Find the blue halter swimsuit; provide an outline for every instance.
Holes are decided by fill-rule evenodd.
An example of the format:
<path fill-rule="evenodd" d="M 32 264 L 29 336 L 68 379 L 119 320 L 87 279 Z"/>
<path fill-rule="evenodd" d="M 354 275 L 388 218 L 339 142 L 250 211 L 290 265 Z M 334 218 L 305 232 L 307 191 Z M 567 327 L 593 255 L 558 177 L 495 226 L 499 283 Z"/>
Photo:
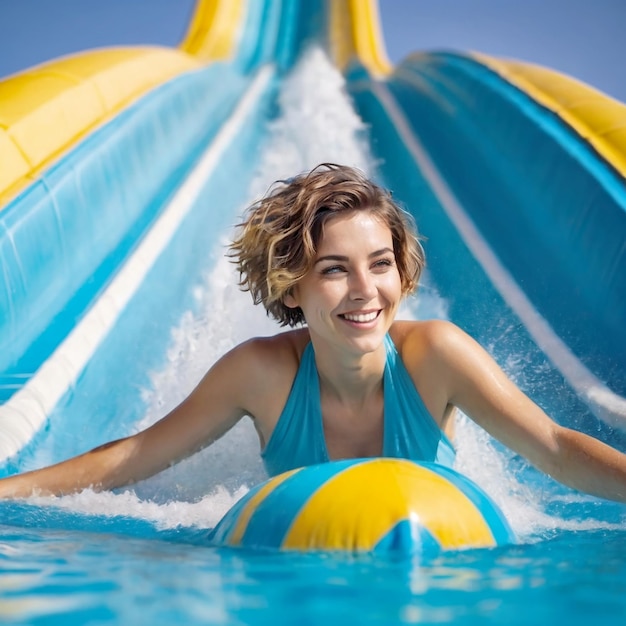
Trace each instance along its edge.
<path fill-rule="evenodd" d="M 389 335 L 385 336 L 386 360 L 383 385 L 384 393 L 384 422 L 383 457 L 404 458 L 419 461 L 430 461 L 451 467 L 454 461 L 455 452 L 451 442 L 439 427 L 425 406 Z M 268 443 L 261 454 L 268 474 L 272 476 L 299 467 L 328 462 L 329 458 L 323 431 L 319 382 L 312 343 L 306 347 L 286 404 Z"/>

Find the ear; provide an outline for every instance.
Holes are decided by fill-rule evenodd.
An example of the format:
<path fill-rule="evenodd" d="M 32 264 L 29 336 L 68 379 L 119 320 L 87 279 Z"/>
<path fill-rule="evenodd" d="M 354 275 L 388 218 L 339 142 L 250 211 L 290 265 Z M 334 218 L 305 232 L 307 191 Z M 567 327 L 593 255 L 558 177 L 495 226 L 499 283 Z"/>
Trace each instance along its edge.
<path fill-rule="evenodd" d="M 286 307 L 291 308 L 298 308 L 299 306 L 297 295 L 295 286 L 287 293 L 283 297 L 283 303 Z"/>

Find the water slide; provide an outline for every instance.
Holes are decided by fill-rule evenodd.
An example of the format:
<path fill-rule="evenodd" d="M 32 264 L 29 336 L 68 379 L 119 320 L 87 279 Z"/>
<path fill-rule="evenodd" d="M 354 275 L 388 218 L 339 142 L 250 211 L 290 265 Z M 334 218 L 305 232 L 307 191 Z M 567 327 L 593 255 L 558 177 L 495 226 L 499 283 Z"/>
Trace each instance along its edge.
<path fill-rule="evenodd" d="M 141 47 L 94 50 L 43 64 L 0 83 L 0 383 L 0 476 L 39 467 L 133 432 L 158 418 L 195 383 L 209 364 L 239 339 L 276 330 L 236 287 L 236 278 L 224 257 L 225 244 L 241 210 L 274 180 L 327 160 L 360 166 L 381 181 L 414 214 L 424 238 L 429 266 L 417 299 L 406 303 L 406 316 L 451 318 L 485 345 L 517 383 L 559 421 L 591 433 L 624 450 L 626 442 L 626 107 L 577 81 L 544 68 L 470 53 L 434 52 L 412 54 L 395 68 L 385 58 L 375 2 L 361 0 L 199 0 L 187 33 L 178 48 Z M 191 459 L 182 474 L 148 481 L 136 490 L 143 499 L 174 499 L 191 501 L 207 491 L 206 476 L 238 497 L 237 487 L 261 474 L 253 429 L 244 425 L 211 449 L 211 460 Z"/>

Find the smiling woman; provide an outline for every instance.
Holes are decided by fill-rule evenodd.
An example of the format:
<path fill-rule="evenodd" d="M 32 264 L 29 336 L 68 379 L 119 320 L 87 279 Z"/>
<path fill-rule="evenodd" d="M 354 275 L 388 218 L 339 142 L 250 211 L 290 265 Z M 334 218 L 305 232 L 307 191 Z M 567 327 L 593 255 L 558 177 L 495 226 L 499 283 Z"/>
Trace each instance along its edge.
<path fill-rule="evenodd" d="M 425 260 L 412 220 L 392 201 L 390 194 L 350 167 L 325 164 L 277 185 L 248 211 L 229 252 L 240 270 L 240 285 L 282 325 L 305 325 L 270 337 L 253 339 L 238 346 L 219 359 L 185 401 L 150 428 L 54 466 L 0 481 L 0 497 L 25 496 L 37 490 L 43 493 L 68 493 L 87 487 L 109 489 L 144 479 L 217 440 L 246 414 L 252 417 L 259 436 L 263 459 L 270 475 L 336 460 L 369 457 L 393 457 L 450 466 L 454 460 L 454 447 L 446 435 L 457 406 L 495 437 L 546 472 L 569 485 L 603 497 L 626 501 L 626 456 L 591 437 L 557 425 L 507 378 L 487 352 L 455 325 L 438 321 L 394 321 L 401 299 L 415 289 Z"/>
<path fill-rule="evenodd" d="M 381 316 L 393 321 L 402 296 L 401 277 L 395 261 L 391 231 L 384 221 L 371 213 L 362 211 L 334 217 L 325 222 L 318 246 L 318 253 L 313 267 L 283 298 L 284 304 L 291 308 L 300 308 L 312 335 L 323 333 L 323 329 L 317 327 L 316 321 L 327 320 L 330 326 L 339 321 L 344 331 L 355 330 L 354 339 L 363 336 L 359 331 L 379 329 L 385 333 L 391 322 L 379 324 Z M 381 336 L 375 343 L 380 344 Z"/>
<path fill-rule="evenodd" d="M 424 253 L 416 234 L 412 217 L 394 204 L 388 191 L 372 183 L 359 170 L 324 163 L 305 175 L 278 182 L 266 197 L 250 207 L 239 236 L 230 247 L 242 277 L 241 286 L 250 291 L 256 304 L 263 303 L 268 312 L 282 325 L 294 326 L 305 321 L 301 311 L 295 306 L 287 306 L 283 299 L 297 282 L 303 278 L 323 256 L 318 249 L 326 222 L 332 217 L 353 215 L 359 209 L 375 209 L 375 216 L 389 231 L 392 240 L 394 261 L 401 277 L 403 296 L 414 291 L 425 262 Z"/>

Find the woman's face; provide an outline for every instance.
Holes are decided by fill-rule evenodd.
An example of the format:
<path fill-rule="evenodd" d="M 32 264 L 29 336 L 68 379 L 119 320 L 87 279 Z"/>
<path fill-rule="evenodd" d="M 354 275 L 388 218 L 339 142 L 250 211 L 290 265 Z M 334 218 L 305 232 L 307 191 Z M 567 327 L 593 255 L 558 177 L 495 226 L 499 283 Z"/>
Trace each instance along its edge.
<path fill-rule="evenodd" d="M 361 210 L 329 218 L 324 225 L 313 267 L 296 285 L 291 294 L 285 298 L 285 304 L 290 307 L 299 306 L 302 310 L 313 340 L 322 339 L 360 353 L 372 352 L 380 346 L 394 319 L 402 297 L 401 281 L 394 254 L 391 230 L 370 211 Z"/>

